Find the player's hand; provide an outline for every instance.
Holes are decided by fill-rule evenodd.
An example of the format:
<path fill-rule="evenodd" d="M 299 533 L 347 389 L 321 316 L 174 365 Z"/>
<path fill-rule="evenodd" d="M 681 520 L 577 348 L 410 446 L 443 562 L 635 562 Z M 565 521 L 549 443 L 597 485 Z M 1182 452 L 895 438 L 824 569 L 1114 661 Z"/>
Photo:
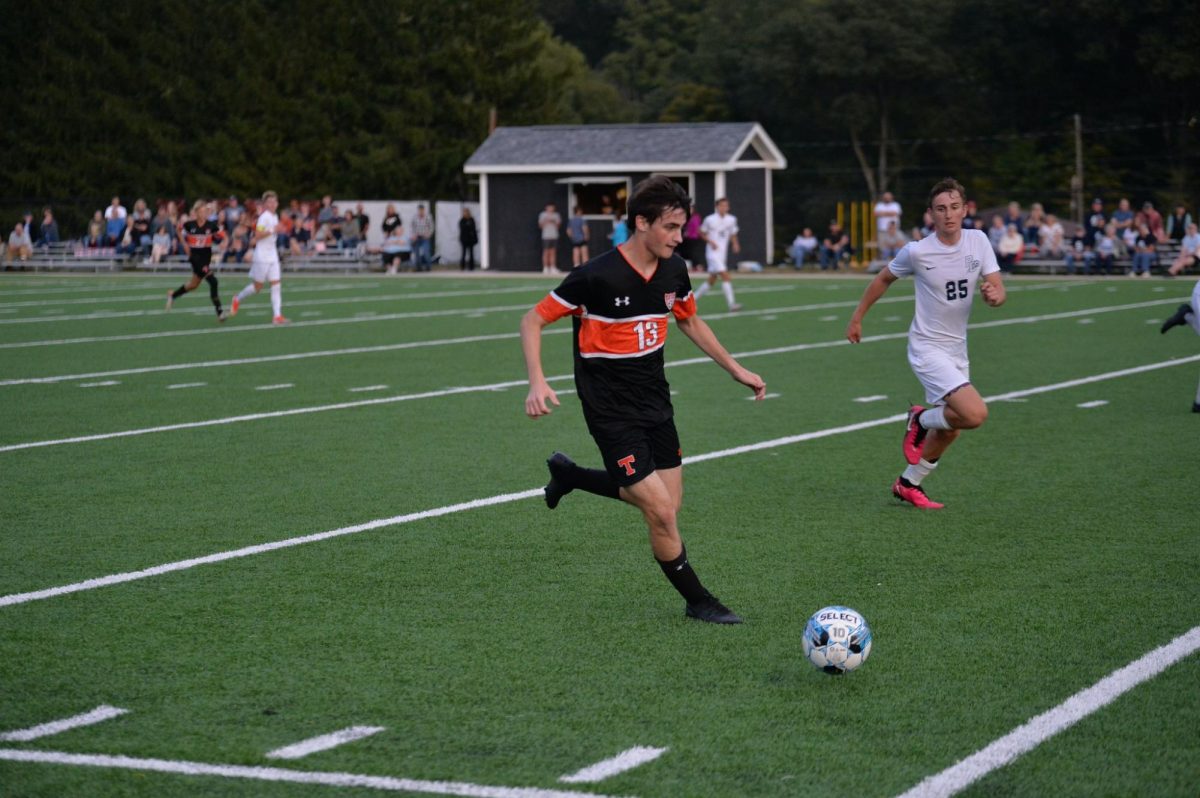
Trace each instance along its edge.
<path fill-rule="evenodd" d="M 847 339 L 852 343 L 858 343 L 861 341 L 862 333 L 862 325 L 860 320 L 852 318 L 849 323 L 846 332 Z"/>
<path fill-rule="evenodd" d="M 754 397 L 757 402 L 765 399 L 766 389 L 765 381 L 757 374 L 739 367 L 739 370 L 733 374 L 734 379 L 740 383 L 750 388 L 754 393 Z"/>
<path fill-rule="evenodd" d="M 525 412 L 529 417 L 534 419 L 551 413 L 552 411 L 549 405 L 560 406 L 560 403 L 555 393 L 547 383 L 543 382 L 539 385 L 531 387 L 525 402 Z"/>
<path fill-rule="evenodd" d="M 1002 284 L 987 282 L 983 282 L 981 288 L 981 292 L 985 301 L 989 306 L 996 307 L 1002 304 L 1006 298 L 1006 292 Z"/>

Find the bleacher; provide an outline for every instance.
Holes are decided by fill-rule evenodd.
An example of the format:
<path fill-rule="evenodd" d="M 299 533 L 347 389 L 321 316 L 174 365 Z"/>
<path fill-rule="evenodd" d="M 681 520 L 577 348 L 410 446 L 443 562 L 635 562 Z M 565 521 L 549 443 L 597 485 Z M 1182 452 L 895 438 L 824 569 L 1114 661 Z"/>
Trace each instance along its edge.
<path fill-rule="evenodd" d="M 147 256 L 119 253 L 112 247 L 85 247 L 79 242 L 67 241 L 33 249 L 32 255 L 24 261 L 14 260 L 11 264 L 5 263 L 4 269 L 27 271 L 78 271 L 101 272 L 133 271 L 166 272 L 190 272 L 190 267 L 186 258 L 181 255 L 169 256 L 159 263 L 151 263 Z M 342 272 L 347 273 L 371 270 L 382 271 L 381 260 L 378 254 L 361 250 L 327 250 L 323 252 L 312 252 L 299 256 L 281 252 L 281 264 L 284 271 Z M 233 260 L 217 264 L 218 271 L 248 271 L 252 259 L 247 255 L 241 264 Z"/>
<path fill-rule="evenodd" d="M 1021 259 L 1014 267 L 1014 274 L 1067 274 L 1065 258 L 1048 258 L 1035 253 Z M 1179 242 L 1168 239 L 1157 243 L 1157 263 L 1152 272 L 1163 274 L 1179 254 L 1180 248 Z M 1132 269 L 1132 253 L 1114 260 L 1112 274 L 1124 275 Z M 1082 258 L 1075 265 L 1077 275 L 1083 272 Z"/>

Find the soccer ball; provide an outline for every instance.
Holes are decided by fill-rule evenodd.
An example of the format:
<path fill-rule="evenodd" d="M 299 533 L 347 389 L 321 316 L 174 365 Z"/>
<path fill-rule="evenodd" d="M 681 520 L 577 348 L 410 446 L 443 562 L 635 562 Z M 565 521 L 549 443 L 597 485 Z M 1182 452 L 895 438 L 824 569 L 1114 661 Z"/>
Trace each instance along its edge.
<path fill-rule="evenodd" d="M 869 656 L 872 643 L 872 634 L 863 616 L 854 609 L 843 606 L 828 606 L 819 610 L 810 617 L 803 635 L 803 650 L 805 655 L 814 666 L 830 674 L 841 674 L 858 668 Z"/>

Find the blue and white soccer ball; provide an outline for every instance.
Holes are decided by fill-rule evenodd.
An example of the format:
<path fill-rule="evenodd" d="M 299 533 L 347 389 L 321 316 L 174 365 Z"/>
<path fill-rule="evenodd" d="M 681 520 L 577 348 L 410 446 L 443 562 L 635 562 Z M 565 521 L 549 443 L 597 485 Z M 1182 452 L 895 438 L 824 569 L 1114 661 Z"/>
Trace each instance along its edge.
<path fill-rule="evenodd" d="M 828 606 L 819 610 L 809 618 L 803 637 L 803 652 L 814 666 L 830 674 L 839 674 L 851 671 L 863 664 L 870 654 L 872 643 L 872 634 L 866 620 L 854 609 L 843 606 Z"/>

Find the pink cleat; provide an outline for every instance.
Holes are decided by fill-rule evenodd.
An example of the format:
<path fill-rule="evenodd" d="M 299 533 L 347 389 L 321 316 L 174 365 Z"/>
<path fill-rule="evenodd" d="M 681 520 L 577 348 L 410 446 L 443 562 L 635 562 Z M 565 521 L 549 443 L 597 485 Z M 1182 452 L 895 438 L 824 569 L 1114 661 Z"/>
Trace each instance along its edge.
<path fill-rule="evenodd" d="M 943 509 L 945 505 L 934 501 L 927 496 L 921 487 L 904 485 L 898 477 L 892 488 L 893 495 L 902 501 L 907 502 L 920 509 Z"/>
<path fill-rule="evenodd" d="M 905 459 L 910 465 L 915 465 L 920 461 L 927 430 L 920 425 L 918 419 L 924 408 L 918 404 L 909 408 L 902 448 Z"/>
<path fill-rule="evenodd" d="M 288 319 L 281 315 L 274 317 L 272 321 L 273 325 L 284 325 L 289 323 L 289 319 Z"/>
<path fill-rule="evenodd" d="M 229 312 L 229 316 L 233 316 L 237 314 L 239 310 L 240 306 L 240 299 L 236 294 L 232 299 L 231 303 L 231 307 Z"/>

